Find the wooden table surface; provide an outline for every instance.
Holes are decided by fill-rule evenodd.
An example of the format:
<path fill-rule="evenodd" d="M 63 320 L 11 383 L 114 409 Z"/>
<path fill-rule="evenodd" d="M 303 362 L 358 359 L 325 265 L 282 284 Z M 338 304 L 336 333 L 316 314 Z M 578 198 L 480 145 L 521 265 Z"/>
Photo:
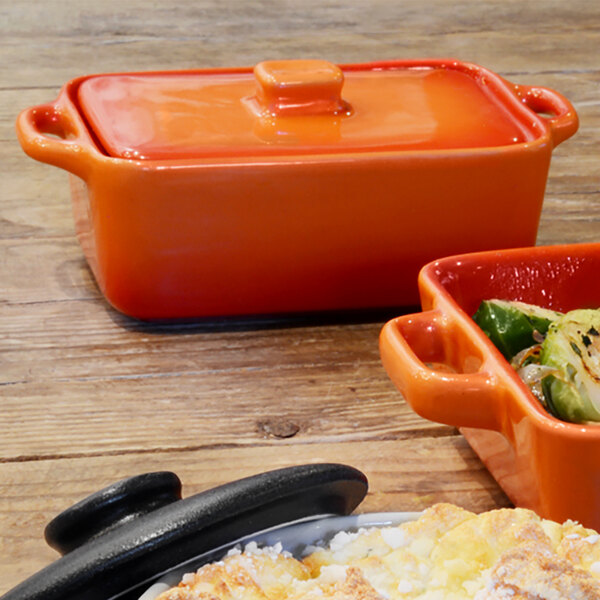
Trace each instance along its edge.
<path fill-rule="evenodd" d="M 403 1 L 181 1 L 173 2 L 62 0 L 0 1 L 0 309 L 0 593 L 58 557 L 42 540 L 44 524 L 62 509 L 109 483 L 134 474 L 166 469 L 181 475 L 185 496 L 246 475 L 294 464 L 328 461 L 352 464 L 369 476 L 370 492 L 359 511 L 418 510 L 438 501 L 451 501 L 478 512 L 510 503 L 456 429 L 421 420 L 412 412 L 390 382 L 379 360 L 377 337 L 384 321 L 393 314 L 368 314 L 349 319 L 323 318 L 154 325 L 131 320 L 110 309 L 97 289 L 75 237 L 66 172 L 26 158 L 15 139 L 14 122 L 20 109 L 54 99 L 61 85 L 77 75 L 99 72 L 251 65 L 263 59 L 313 57 L 339 62 L 364 62 L 377 59 L 449 56 L 482 64 L 514 82 L 552 87 L 571 99 L 580 116 L 580 132 L 554 151 L 538 238 L 539 245 L 600 240 L 600 3 L 589 0 Z"/>

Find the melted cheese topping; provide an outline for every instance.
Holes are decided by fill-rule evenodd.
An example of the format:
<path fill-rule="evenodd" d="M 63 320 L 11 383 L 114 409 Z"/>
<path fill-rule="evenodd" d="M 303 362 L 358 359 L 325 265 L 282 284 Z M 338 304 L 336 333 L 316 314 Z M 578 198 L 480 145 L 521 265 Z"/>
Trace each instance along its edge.
<path fill-rule="evenodd" d="M 395 527 L 366 529 L 355 533 L 341 532 L 334 537 L 326 548 L 317 550 L 301 561 L 277 547 L 260 549 L 253 543 L 243 551 L 233 550 L 220 562 L 203 566 L 196 573 L 185 575 L 180 585 L 161 594 L 157 600 L 514 600 L 600 600 L 600 534 L 569 521 L 561 525 L 538 517 L 535 513 L 522 509 L 499 509 L 478 515 L 449 504 L 438 504 L 425 511 L 419 519 Z"/>

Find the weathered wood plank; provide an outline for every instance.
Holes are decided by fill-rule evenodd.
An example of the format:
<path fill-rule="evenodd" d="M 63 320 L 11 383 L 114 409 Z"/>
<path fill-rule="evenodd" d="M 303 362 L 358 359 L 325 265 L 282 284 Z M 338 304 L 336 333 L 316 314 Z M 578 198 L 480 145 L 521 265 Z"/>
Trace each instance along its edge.
<path fill-rule="evenodd" d="M 404 402 L 387 377 L 379 359 L 377 339 L 381 323 L 287 329 L 202 331 L 202 325 L 165 328 L 133 323 L 127 328 L 107 321 L 106 316 L 87 303 L 77 301 L 70 310 L 70 327 L 61 314 L 65 307 L 52 302 L 35 306 L 41 328 L 25 332 L 20 317 L 6 320 L 14 327 L 1 344 L 3 411 L 0 415 L 0 429 L 5 432 L 0 455 L 6 460 L 43 455 L 127 451 L 150 447 L 191 447 L 224 444 L 244 445 L 265 444 L 265 423 L 276 422 L 292 423 L 299 429 L 292 442 L 302 444 L 327 439 L 368 439 L 413 436 L 422 431 L 431 436 L 442 429 L 417 417 Z M 99 314 L 95 325 L 84 313 L 88 309 Z M 52 398 L 52 412 L 48 414 L 45 397 Z"/>
<path fill-rule="evenodd" d="M 448 3 L 440 0 L 424 5 L 420 2 L 323 3 L 312 0 L 303 4 L 281 1 L 211 3 L 181 2 L 174 6 L 154 6 L 152 10 L 141 0 L 125 2 L 89 3 L 32 2 L 4 3 L 2 14 L 3 53 L 12 66 L 10 79 L 0 80 L 0 86 L 59 85 L 75 76 L 92 72 L 253 64 L 266 58 L 325 57 L 338 63 L 414 56 L 449 56 L 481 63 L 497 71 L 547 71 L 597 68 L 596 56 L 588 49 L 598 47 L 600 15 L 594 3 L 581 0 L 573 5 L 556 2 L 474 1 Z"/>

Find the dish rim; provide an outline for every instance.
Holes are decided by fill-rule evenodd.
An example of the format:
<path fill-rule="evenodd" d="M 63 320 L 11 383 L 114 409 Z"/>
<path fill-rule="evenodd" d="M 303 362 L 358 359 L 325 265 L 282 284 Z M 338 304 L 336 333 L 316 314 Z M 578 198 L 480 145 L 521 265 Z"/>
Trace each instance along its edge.
<path fill-rule="evenodd" d="M 256 542 L 265 546 L 272 546 L 278 543 L 282 543 L 282 549 L 290 552 L 296 556 L 302 556 L 304 552 L 320 543 L 326 542 L 337 533 L 344 531 L 354 531 L 364 528 L 394 526 L 417 519 L 422 515 L 422 511 L 400 511 L 396 512 L 373 512 L 341 516 L 333 515 L 323 515 L 280 525 L 266 530 L 254 533 L 195 557 L 163 574 L 157 574 L 158 579 L 144 591 L 138 600 L 153 600 L 166 590 L 177 585 L 184 574 L 194 571 L 204 564 L 217 560 L 233 548 Z M 110 599 L 118 600 L 120 595 Z"/>

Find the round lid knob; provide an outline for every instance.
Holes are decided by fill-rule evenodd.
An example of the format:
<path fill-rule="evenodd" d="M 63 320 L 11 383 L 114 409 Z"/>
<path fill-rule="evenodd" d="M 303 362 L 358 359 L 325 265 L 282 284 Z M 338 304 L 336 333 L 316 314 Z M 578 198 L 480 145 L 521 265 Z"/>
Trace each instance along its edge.
<path fill-rule="evenodd" d="M 181 499 L 181 481 L 174 472 L 154 472 L 139 475 L 119 481 L 91 495 L 62 512 L 46 525 L 44 535 L 48 544 L 64 555 L 94 538 L 137 517 L 151 512 Z"/>

